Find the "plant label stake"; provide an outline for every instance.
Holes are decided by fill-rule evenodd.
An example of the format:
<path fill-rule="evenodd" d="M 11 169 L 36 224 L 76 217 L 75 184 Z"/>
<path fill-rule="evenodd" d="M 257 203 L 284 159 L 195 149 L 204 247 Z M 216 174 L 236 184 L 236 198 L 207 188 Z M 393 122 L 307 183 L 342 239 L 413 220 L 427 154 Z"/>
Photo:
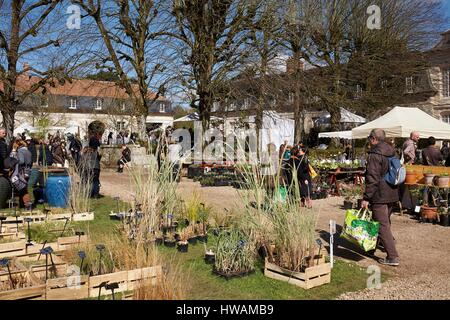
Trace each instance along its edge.
<path fill-rule="evenodd" d="M 119 284 L 116 282 L 112 283 L 110 283 L 105 285 L 106 290 L 111 290 L 112 292 L 112 299 L 115 300 L 115 295 L 114 290 L 119 288 Z"/>
<path fill-rule="evenodd" d="M 104 251 L 105 247 L 103 244 L 97 244 L 96 247 L 96 249 L 99 253 L 99 268 L 98 275 L 101 275 L 101 271 L 102 257 L 102 252 Z"/>
<path fill-rule="evenodd" d="M 101 292 L 101 288 L 106 286 L 108 282 L 109 281 L 106 281 L 101 283 L 96 287 L 93 288 L 99 288 L 98 300 L 100 300 Z"/>
<path fill-rule="evenodd" d="M 32 220 L 32 218 L 28 217 L 27 217 L 23 219 L 25 220 L 23 221 L 27 222 L 27 233 L 28 235 L 27 246 L 33 245 L 31 243 L 30 223 Z"/>
<path fill-rule="evenodd" d="M 321 239 L 317 239 L 316 242 L 319 246 L 318 256 L 317 261 L 317 265 L 319 265 L 320 253 L 323 243 L 322 243 Z"/>
<path fill-rule="evenodd" d="M 48 276 L 48 256 L 50 255 L 51 258 L 51 253 L 53 252 L 53 249 L 51 247 L 47 247 L 45 248 L 40 250 L 40 253 L 44 255 L 45 255 L 46 259 L 46 274 L 45 279 L 47 282 Z M 52 263 L 53 266 L 53 262 L 52 257 L 51 259 Z"/>
<path fill-rule="evenodd" d="M 13 281 L 12 276 L 9 265 L 10 263 L 10 259 L 6 258 L 0 260 L 0 266 L 7 267 L 8 272 L 11 285 L 13 289 L 15 289 L 15 285 Z"/>
<path fill-rule="evenodd" d="M 76 231 L 75 234 L 76 235 L 78 236 L 78 244 L 80 244 L 81 238 L 81 236 L 85 234 L 83 231 Z"/>
<path fill-rule="evenodd" d="M 78 252 L 78 256 L 79 256 L 81 260 L 80 267 L 80 273 L 82 273 L 82 269 L 84 260 L 86 256 L 86 255 L 85 251 L 82 251 L 82 250 Z"/>
<path fill-rule="evenodd" d="M 61 237 L 62 237 L 65 231 L 67 224 L 69 220 L 69 219 L 67 216 L 65 219 L 66 221 L 64 225 L 64 227 L 62 232 L 60 236 Z"/>
<path fill-rule="evenodd" d="M 334 235 L 336 232 L 336 221 L 334 220 L 330 220 L 329 224 L 330 230 L 330 260 L 331 268 L 333 268 L 334 262 L 334 257 L 333 253 L 334 245 Z"/>
<path fill-rule="evenodd" d="M 38 257 L 38 262 L 40 259 L 41 255 L 41 251 L 44 249 L 47 242 L 47 240 L 45 240 L 42 247 L 40 251 L 40 253 Z"/>
<path fill-rule="evenodd" d="M 2 232 L 2 224 L 5 219 L 6 221 L 6 217 L 5 216 L 1 216 L 0 219 L 0 235 Z"/>

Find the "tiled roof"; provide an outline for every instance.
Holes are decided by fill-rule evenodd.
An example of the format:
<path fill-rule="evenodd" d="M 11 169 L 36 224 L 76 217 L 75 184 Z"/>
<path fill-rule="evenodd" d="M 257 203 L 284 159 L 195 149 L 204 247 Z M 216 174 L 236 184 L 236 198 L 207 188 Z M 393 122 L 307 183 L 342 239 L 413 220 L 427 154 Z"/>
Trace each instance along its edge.
<path fill-rule="evenodd" d="M 61 95 L 79 97 L 100 97 L 105 98 L 128 99 L 128 94 L 114 82 L 85 79 L 72 79 L 71 82 L 66 81 L 64 85 L 60 85 L 56 79 L 54 88 L 49 85 L 45 86 L 47 90 L 47 94 L 56 95 Z M 23 74 L 18 77 L 16 87 L 18 92 L 24 91 L 28 89 L 33 85 L 39 82 L 40 78 L 35 76 L 28 76 Z M 155 97 L 155 93 L 149 91 L 148 99 L 152 99 Z M 166 101 L 165 97 L 159 97 L 157 101 Z M 137 85 L 133 85 L 134 90 L 138 91 Z M 0 90 L 3 90 L 3 85 L 0 81 Z"/>

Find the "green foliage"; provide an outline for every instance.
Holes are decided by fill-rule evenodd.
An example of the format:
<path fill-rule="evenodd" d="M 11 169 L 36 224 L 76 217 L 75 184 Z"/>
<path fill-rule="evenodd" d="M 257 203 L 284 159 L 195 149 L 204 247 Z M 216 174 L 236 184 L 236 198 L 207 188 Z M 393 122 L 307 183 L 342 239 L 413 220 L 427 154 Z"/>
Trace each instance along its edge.
<path fill-rule="evenodd" d="M 215 249 L 216 258 L 215 259 L 215 269 L 220 272 L 225 274 L 229 274 L 252 271 L 254 269 L 255 261 L 255 248 L 249 240 L 249 238 L 240 230 L 233 228 L 228 232 L 224 232 L 219 235 Z"/>

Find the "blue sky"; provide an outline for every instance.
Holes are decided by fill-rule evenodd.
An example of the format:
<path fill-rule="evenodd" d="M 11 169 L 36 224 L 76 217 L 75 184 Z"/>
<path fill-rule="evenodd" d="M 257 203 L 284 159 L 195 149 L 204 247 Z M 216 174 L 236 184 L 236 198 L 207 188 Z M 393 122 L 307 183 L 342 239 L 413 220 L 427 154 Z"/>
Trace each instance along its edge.
<path fill-rule="evenodd" d="M 448 18 L 449 22 L 448 20 L 447 24 L 450 29 L 450 0 L 443 0 L 445 13 L 447 18 Z"/>

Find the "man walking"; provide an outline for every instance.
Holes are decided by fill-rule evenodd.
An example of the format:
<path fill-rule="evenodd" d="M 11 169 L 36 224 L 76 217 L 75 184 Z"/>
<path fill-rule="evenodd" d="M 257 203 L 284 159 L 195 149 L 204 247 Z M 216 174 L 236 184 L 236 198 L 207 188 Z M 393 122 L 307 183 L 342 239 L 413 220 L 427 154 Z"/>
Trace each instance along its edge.
<path fill-rule="evenodd" d="M 385 132 L 381 129 L 373 129 L 369 136 L 369 142 L 371 146 L 368 157 L 367 164 L 367 168 L 365 178 L 366 183 L 364 196 L 363 197 L 362 208 L 368 209 L 370 204 L 374 220 L 380 222 L 379 239 L 387 253 L 386 259 L 380 259 L 379 263 L 386 265 L 395 266 L 399 266 L 399 257 L 396 248 L 394 238 L 391 231 L 391 224 L 390 217 L 392 213 L 393 204 L 399 200 L 397 186 L 393 186 L 387 183 L 384 178 L 389 169 L 389 158 L 395 155 L 395 149 L 385 142 Z"/>

